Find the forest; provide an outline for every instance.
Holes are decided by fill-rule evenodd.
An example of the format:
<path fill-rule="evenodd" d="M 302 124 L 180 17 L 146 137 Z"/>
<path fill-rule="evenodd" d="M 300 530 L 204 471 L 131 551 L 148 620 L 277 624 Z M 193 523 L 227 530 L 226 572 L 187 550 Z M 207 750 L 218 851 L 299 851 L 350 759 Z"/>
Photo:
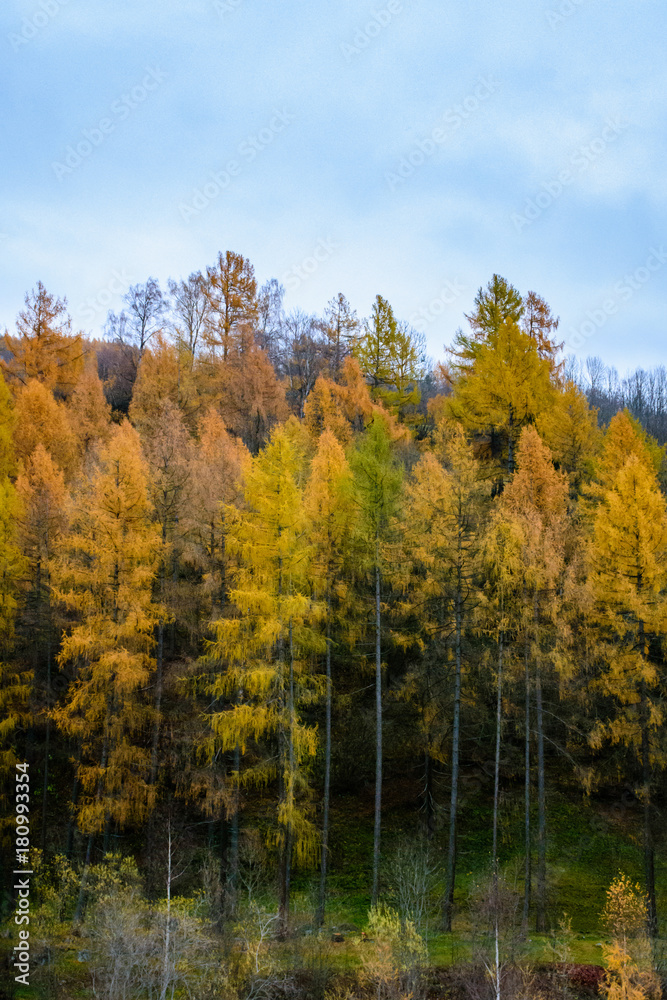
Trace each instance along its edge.
<path fill-rule="evenodd" d="M 497 273 L 477 294 L 438 362 L 427 357 L 424 336 L 398 317 L 380 294 L 364 320 L 340 293 L 317 315 L 285 310 L 278 280 L 258 285 L 251 261 L 229 250 L 203 271 L 161 287 L 155 278 L 130 288 L 99 341 L 74 331 L 65 301 L 38 283 L 0 346 L 0 773 L 2 851 L 0 996 L 118 1000 L 309 998 L 401 1000 L 425 998 L 660 998 L 667 987 L 667 846 L 665 835 L 667 592 L 667 373 L 663 367 L 621 376 L 599 358 L 565 357 L 555 313 L 537 291 L 520 292 Z M 29 911 L 26 906 L 16 871 L 29 873 Z M 19 939 L 19 913 L 30 914 Z"/>

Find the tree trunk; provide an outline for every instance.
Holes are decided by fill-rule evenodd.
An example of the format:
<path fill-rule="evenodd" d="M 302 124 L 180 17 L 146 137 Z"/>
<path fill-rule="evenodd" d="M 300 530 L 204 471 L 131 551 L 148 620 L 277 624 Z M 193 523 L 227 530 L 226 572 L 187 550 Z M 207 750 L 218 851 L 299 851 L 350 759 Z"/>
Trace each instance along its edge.
<path fill-rule="evenodd" d="M 524 815 L 525 837 L 525 864 L 524 887 L 523 925 L 525 931 L 528 925 L 531 897 L 531 846 L 530 785 L 530 705 L 531 693 L 529 659 L 529 636 L 528 627 L 526 629 L 524 656 L 525 690 L 525 728 L 524 741 L 525 773 L 525 811 Z"/>
<path fill-rule="evenodd" d="M 160 723 L 161 703 L 163 683 L 163 662 L 164 640 L 164 624 L 161 619 L 158 625 L 158 635 L 156 664 L 155 718 L 153 728 L 151 752 L 151 761 L 150 784 L 154 785 L 157 779 L 158 755 Z"/>
<path fill-rule="evenodd" d="M 504 639 L 502 631 L 499 636 L 498 657 L 498 667 L 496 701 L 496 736 L 494 770 L 493 826 L 492 845 L 493 866 L 495 891 L 497 894 L 498 866 L 498 837 L 499 783 L 501 735 L 502 711 L 502 691 L 503 669 Z"/>
<path fill-rule="evenodd" d="M 331 756 L 331 720 L 332 698 L 331 657 L 331 640 L 330 635 L 331 605 L 330 594 L 327 598 L 326 674 L 325 744 L 325 762 L 323 808 L 322 847 L 319 894 L 316 922 L 316 927 L 321 927 L 324 922 L 326 895 L 326 883 L 328 860 L 329 819 Z"/>
<path fill-rule="evenodd" d="M 455 879 L 459 765 L 461 674 L 461 646 L 462 634 L 461 581 L 459 572 L 456 601 L 455 665 L 454 706 L 452 744 L 452 761 L 448 852 L 447 860 L 444 923 L 444 931 L 451 931 L 454 895 Z"/>
<path fill-rule="evenodd" d="M 493 886 L 494 934 L 495 956 L 494 979 L 493 981 L 495 1000 L 500 1000 L 500 988 L 501 976 L 499 946 L 499 879 L 498 834 L 499 795 L 500 765 L 501 731 L 502 721 L 502 691 L 503 669 L 504 637 L 502 631 L 499 636 L 497 688 L 496 699 L 496 736 L 494 770 L 493 828 L 492 843 L 493 865 Z"/>
<path fill-rule="evenodd" d="M 86 853 L 81 881 L 73 920 L 73 924 L 76 925 L 80 923 L 82 918 L 83 913 L 88 873 L 92 852 L 94 838 L 94 834 L 90 833 L 88 839 Z"/>
<path fill-rule="evenodd" d="M 657 934 L 657 912 L 655 878 L 654 851 L 651 826 L 650 767 L 650 754 L 648 724 L 648 707 L 645 682 L 641 682 L 641 726 L 642 777 L 643 785 L 642 795 L 643 809 L 643 832 L 644 868 L 647 903 L 647 923 L 648 933 L 654 938 Z"/>
<path fill-rule="evenodd" d="M 233 765 L 237 778 L 237 783 L 234 796 L 234 809 L 230 824 L 230 838 L 228 884 L 229 889 L 228 896 L 228 905 L 230 914 L 236 914 L 238 898 L 239 864 L 240 790 L 238 783 L 238 777 L 240 773 L 240 747 L 237 743 L 234 749 Z"/>
<path fill-rule="evenodd" d="M 47 811 L 50 736 L 51 682 L 51 643 L 50 636 L 47 640 L 47 651 L 46 655 L 47 667 L 47 702 L 45 742 L 44 751 L 43 790 L 42 805 L 41 830 L 41 848 L 44 852 L 46 845 Z"/>
<path fill-rule="evenodd" d="M 536 666 L 535 682 L 538 762 L 538 842 L 536 931 L 540 933 L 546 932 L 546 814 L 545 791 L 544 743 L 543 728 L 542 693 L 540 667 L 538 662 Z"/>
<path fill-rule="evenodd" d="M 379 542 L 379 529 L 376 536 L 375 573 L 375 635 L 376 681 L 376 774 L 375 797 L 374 834 L 373 863 L 373 875 L 371 899 L 372 905 L 376 905 L 378 897 L 379 882 L 381 819 L 382 775 L 382 679 L 381 656 L 381 584 Z"/>

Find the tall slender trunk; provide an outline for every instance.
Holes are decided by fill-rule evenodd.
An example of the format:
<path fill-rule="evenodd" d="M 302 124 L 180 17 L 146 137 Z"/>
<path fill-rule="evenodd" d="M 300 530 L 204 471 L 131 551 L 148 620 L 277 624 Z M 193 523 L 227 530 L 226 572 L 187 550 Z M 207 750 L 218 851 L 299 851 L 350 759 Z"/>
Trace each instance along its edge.
<path fill-rule="evenodd" d="M 239 870 L 239 862 L 240 792 L 238 777 L 240 773 L 240 747 L 237 743 L 233 752 L 233 764 L 237 782 L 234 793 L 234 807 L 230 823 L 230 837 L 228 883 L 228 904 L 230 913 L 234 914 L 237 910 Z"/>
<path fill-rule="evenodd" d="M 435 831 L 434 826 L 435 817 L 432 784 L 432 766 L 431 757 L 428 746 L 424 752 L 424 803 L 426 834 L 428 841 L 432 840 Z"/>
<path fill-rule="evenodd" d="M 524 880 L 523 926 L 525 931 L 529 919 L 531 896 L 532 856 L 531 852 L 530 779 L 530 707 L 531 691 L 529 661 L 529 631 L 526 627 L 524 655 L 525 697 L 525 727 L 524 740 L 525 776 L 524 795 L 525 799 L 524 808 L 525 871 Z"/>
<path fill-rule="evenodd" d="M 379 885 L 380 847 L 381 825 L 382 769 L 382 680 L 381 655 L 381 583 L 379 541 L 379 528 L 376 533 L 375 576 L 375 635 L 376 681 L 376 774 L 375 797 L 374 836 L 373 861 L 373 875 L 371 899 L 372 905 L 377 904 Z"/>
<path fill-rule="evenodd" d="M 640 709 L 641 713 L 641 743 L 642 771 L 643 833 L 644 869 L 647 903 L 647 928 L 651 937 L 655 937 L 657 933 L 657 911 L 655 879 L 654 851 L 651 824 L 650 769 L 650 754 L 648 724 L 648 704 L 645 681 L 642 681 Z"/>
<path fill-rule="evenodd" d="M 167 902 L 165 928 L 165 940 L 163 964 L 162 985 L 160 993 L 160 1000 L 165 1000 L 169 982 L 169 962 L 170 946 L 171 924 L 171 898 L 172 864 L 171 823 L 170 818 L 168 828 L 167 882 Z"/>
<path fill-rule="evenodd" d="M 455 882 L 456 845 L 459 767 L 460 711 L 461 687 L 462 595 L 461 569 L 459 564 L 458 573 L 456 603 L 454 704 L 452 744 L 452 760 L 448 854 L 447 858 L 444 925 L 445 931 L 451 931 Z M 459 555 L 461 540 L 459 531 Z"/>
<path fill-rule="evenodd" d="M 45 742 L 44 749 L 43 787 L 42 802 L 41 833 L 41 848 L 44 852 L 46 845 L 47 812 L 50 739 L 50 726 L 51 720 L 50 716 L 51 702 L 51 645 L 50 636 L 47 639 L 46 662 L 47 666 L 47 678 L 46 695 L 47 701 Z"/>
<path fill-rule="evenodd" d="M 500 767 L 501 728 L 502 720 L 502 691 L 504 644 L 504 636 L 501 631 L 499 638 L 498 651 L 498 665 L 496 699 L 496 731 L 494 773 L 493 822 L 492 844 L 493 872 L 494 886 L 497 887 L 498 873 L 498 835 L 499 789 Z"/>
<path fill-rule="evenodd" d="M 288 926 L 290 878 L 290 860 L 291 846 L 288 822 L 281 832 L 281 842 L 279 860 L 278 936 L 285 938 Z M 278 737 L 279 777 L 279 814 L 287 805 L 287 798 L 289 791 L 286 780 L 286 775 L 289 757 L 288 745 L 289 737 L 283 720 L 280 726 Z M 284 721 L 284 713 L 287 701 L 285 693 L 285 655 L 282 619 L 281 615 L 278 648 L 278 671 L 280 679 L 280 690 L 279 697 L 281 714 Z M 281 605 L 282 589 L 282 557 L 278 558 L 278 583 L 277 590 L 279 605 Z M 279 538 L 281 533 L 279 528 Z"/>
<path fill-rule="evenodd" d="M 514 410 L 512 404 L 509 407 L 508 432 L 508 472 L 511 476 L 514 471 Z"/>
<path fill-rule="evenodd" d="M 75 823 L 74 818 L 74 812 L 78 799 L 78 789 L 79 785 L 78 776 L 78 768 L 80 764 L 80 750 L 79 752 L 73 782 L 71 798 L 71 809 L 68 821 L 66 841 L 66 856 L 67 860 L 71 860 L 73 847 Z"/>
<path fill-rule="evenodd" d="M 331 721 L 332 699 L 331 656 L 331 600 L 329 592 L 327 598 L 326 651 L 326 697 L 325 720 L 325 762 L 323 807 L 322 848 L 318 907 L 316 917 L 316 926 L 321 927 L 324 922 L 326 895 L 326 884 L 328 861 L 329 820 L 330 791 L 331 755 Z"/>
<path fill-rule="evenodd" d="M 535 674 L 536 714 L 537 730 L 538 768 L 538 840 L 536 918 L 536 932 L 543 933 L 546 929 L 546 815 L 543 716 L 541 674 L 538 656 Z"/>
<path fill-rule="evenodd" d="M 88 839 L 83 871 L 75 911 L 73 918 L 73 925 L 80 924 L 82 918 L 84 905 L 88 874 L 91 858 L 94 839 L 94 834 L 90 833 Z"/>
<path fill-rule="evenodd" d="M 499 878 L 498 833 L 501 731 L 502 723 L 502 691 L 503 671 L 504 635 L 501 630 L 499 637 L 498 654 L 498 665 L 496 703 L 496 732 L 494 774 L 493 825 L 492 849 L 493 859 L 493 881 L 492 885 L 494 920 L 494 937 L 495 959 L 493 984 L 495 1000 L 500 1000 L 501 973 L 499 949 Z"/>
<path fill-rule="evenodd" d="M 154 785 L 157 779 L 159 739 L 161 712 L 161 702 L 163 690 L 163 664 L 164 642 L 164 624 L 161 619 L 158 625 L 158 638 L 156 656 L 156 679 L 155 702 L 155 717 L 153 727 L 151 753 L 150 785 Z"/>

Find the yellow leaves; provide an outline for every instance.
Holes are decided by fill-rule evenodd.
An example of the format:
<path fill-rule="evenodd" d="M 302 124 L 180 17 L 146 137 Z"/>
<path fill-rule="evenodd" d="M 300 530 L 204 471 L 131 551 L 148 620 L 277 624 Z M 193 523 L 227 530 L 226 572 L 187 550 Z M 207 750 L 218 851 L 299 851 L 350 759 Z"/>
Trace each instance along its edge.
<path fill-rule="evenodd" d="M 554 391 L 551 379 L 551 364 L 549 359 L 540 357 L 535 341 L 520 329 L 516 322 L 507 319 L 480 341 L 473 341 L 459 334 L 453 365 L 453 394 L 449 399 L 449 413 L 469 428 L 478 431 L 501 427 L 508 436 L 510 446 L 519 427 L 540 414 L 549 407 Z"/>
<path fill-rule="evenodd" d="M 257 740 L 270 733 L 275 732 L 281 720 L 277 704 L 242 704 L 233 706 L 229 709 L 215 714 L 212 718 L 212 726 L 220 741 L 220 747 L 225 751 L 239 746 L 244 755 L 249 739 Z"/>
<path fill-rule="evenodd" d="M 352 427 L 341 407 L 341 387 L 320 374 L 313 388 L 309 394 L 304 406 L 304 422 L 314 440 L 324 431 L 331 433 L 337 441 L 344 445 L 348 444 L 352 436 Z"/>
<path fill-rule="evenodd" d="M 589 480 L 593 473 L 595 460 L 600 447 L 602 436 L 597 423 L 597 411 L 590 407 L 584 393 L 572 382 L 568 382 L 555 394 L 552 404 L 541 413 L 537 422 L 537 427 L 541 436 L 561 468 L 566 471 L 574 489 L 578 490 L 583 482 Z"/>
<path fill-rule="evenodd" d="M 126 422 L 113 428 L 107 443 L 100 449 L 98 466 L 89 483 L 84 483 L 75 495 L 71 528 L 63 543 L 61 556 L 53 565 L 57 596 L 83 618 L 63 639 L 59 662 L 79 664 L 79 676 L 68 692 L 67 700 L 53 712 L 55 720 L 62 730 L 80 736 L 83 752 L 78 774 L 89 795 L 82 802 L 77 816 L 82 830 L 92 832 L 102 829 L 107 815 L 123 826 L 131 819 L 142 821 L 152 806 L 154 791 L 147 783 L 148 752 L 132 742 L 133 735 L 144 729 L 149 713 L 142 696 L 153 668 L 154 629 L 161 611 L 152 604 L 151 587 L 160 555 L 160 539 L 149 502 L 147 473 L 136 431 Z"/>
<path fill-rule="evenodd" d="M 71 480 L 76 470 L 77 460 L 76 441 L 72 429 L 67 409 L 65 405 L 55 400 L 49 388 L 38 380 L 32 380 L 18 392 L 15 409 L 15 437 L 17 457 L 25 462 L 37 447 L 41 443 L 64 474 L 67 480 Z"/>
<path fill-rule="evenodd" d="M 17 320 L 17 337 L 5 335 L 4 342 L 6 357 L 0 361 L 0 366 L 15 385 L 26 385 L 35 380 L 64 398 L 70 395 L 77 383 L 84 365 L 84 346 L 80 335 L 70 336 L 71 321 L 66 311 L 66 301 L 54 298 L 39 281 L 37 287 L 25 295 L 25 309 L 19 313 Z"/>
<path fill-rule="evenodd" d="M 607 891 L 607 896 L 602 918 L 613 939 L 611 945 L 604 945 L 604 955 L 607 967 L 601 991 L 608 1000 L 656 1000 L 662 995 L 658 978 L 653 970 L 651 945 L 647 932 L 647 900 L 639 884 L 633 884 L 626 874 L 621 873 L 613 881 Z"/>

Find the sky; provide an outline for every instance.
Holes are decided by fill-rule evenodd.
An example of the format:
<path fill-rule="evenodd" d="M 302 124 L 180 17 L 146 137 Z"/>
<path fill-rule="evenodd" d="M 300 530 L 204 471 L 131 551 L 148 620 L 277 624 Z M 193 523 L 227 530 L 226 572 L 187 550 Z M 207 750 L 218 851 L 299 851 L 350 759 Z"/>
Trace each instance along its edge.
<path fill-rule="evenodd" d="M 621 370 L 667 363 L 665 294 L 667 286 L 667 64 L 664 58 L 667 12 L 664 0 L 473 0 L 455 3 L 438 0 L 341 0 L 330 4 L 283 0 L 4 0 L 0 9 L 0 118 L 0 327 L 11 329 L 26 292 L 39 281 L 67 302 L 76 328 L 99 337 L 109 308 L 118 310 L 128 286 L 154 278 L 181 278 L 214 263 L 219 251 L 234 250 L 251 259 L 259 283 L 276 276 L 286 287 L 285 307 L 319 313 L 339 290 L 364 317 L 378 292 L 390 300 L 396 315 L 426 334 L 430 356 L 439 358 L 470 310 L 478 288 L 499 272 L 523 293 L 534 289 L 552 305 L 568 353 L 599 356 Z"/>

